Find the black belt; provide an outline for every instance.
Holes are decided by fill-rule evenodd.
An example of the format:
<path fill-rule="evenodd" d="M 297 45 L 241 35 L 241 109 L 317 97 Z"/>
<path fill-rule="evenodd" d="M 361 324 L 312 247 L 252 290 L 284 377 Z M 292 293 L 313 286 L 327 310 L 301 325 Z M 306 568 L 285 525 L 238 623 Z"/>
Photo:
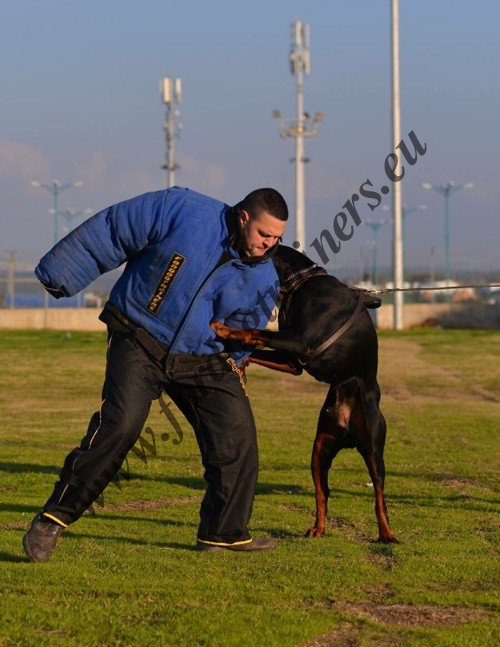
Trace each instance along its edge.
<path fill-rule="evenodd" d="M 143 348 L 157 361 L 162 362 L 168 354 L 168 350 L 167 346 L 161 343 L 152 336 L 144 329 L 136 325 L 128 319 L 114 306 L 108 302 L 98 318 L 113 330 L 122 334 L 131 334 Z"/>
<path fill-rule="evenodd" d="M 226 353 L 216 353 L 212 355 L 169 354 L 168 347 L 157 340 L 142 328 L 136 325 L 129 320 L 114 306 L 108 302 L 98 318 L 105 323 L 113 330 L 121 334 L 127 334 L 132 336 L 151 357 L 163 364 L 168 357 L 168 365 L 171 370 L 180 366 L 189 367 L 201 366 L 210 362 L 211 358 L 218 356 L 225 360 L 230 356 Z"/>

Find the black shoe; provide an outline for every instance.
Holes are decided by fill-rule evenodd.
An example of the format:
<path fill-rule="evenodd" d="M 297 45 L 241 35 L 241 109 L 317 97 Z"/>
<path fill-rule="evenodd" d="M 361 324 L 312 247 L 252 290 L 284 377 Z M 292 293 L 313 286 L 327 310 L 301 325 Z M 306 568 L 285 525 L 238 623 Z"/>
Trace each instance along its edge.
<path fill-rule="evenodd" d="M 232 551 L 245 552 L 273 550 L 276 546 L 276 542 L 269 538 L 256 538 L 244 543 L 228 544 L 227 545 L 206 543 L 201 540 L 197 541 L 196 549 L 203 551 L 230 550 Z"/>
<path fill-rule="evenodd" d="M 23 544 L 24 550 L 28 558 L 32 562 L 47 562 L 50 558 L 59 537 L 62 533 L 64 528 L 58 524 L 46 520 L 40 512 L 34 519 L 28 531 L 23 538 Z"/>

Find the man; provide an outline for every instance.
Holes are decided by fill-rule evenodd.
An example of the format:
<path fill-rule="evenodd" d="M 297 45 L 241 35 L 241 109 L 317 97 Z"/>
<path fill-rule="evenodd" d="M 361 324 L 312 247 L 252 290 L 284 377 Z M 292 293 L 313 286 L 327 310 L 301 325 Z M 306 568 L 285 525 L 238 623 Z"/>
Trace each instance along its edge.
<path fill-rule="evenodd" d="M 130 448 L 137 442 L 153 401 L 164 391 L 173 399 L 193 427 L 201 453 L 208 488 L 201 505 L 197 547 L 202 550 L 267 550 L 275 547 L 271 539 L 251 537 L 248 530 L 258 470 L 257 444 L 253 415 L 238 367 L 248 353 L 217 338 L 209 323 L 224 320 L 228 325 L 265 327 L 277 295 L 278 281 L 271 257 L 285 228 L 288 212 L 284 198 L 272 188 L 256 189 L 233 207 L 190 190 L 176 187 L 131 199 L 101 211 L 69 234 L 42 258 L 34 273 L 55 298 L 76 294 L 99 275 L 128 262 L 100 316 L 108 327 L 107 363 L 100 411 L 94 413 L 82 442 L 66 458 L 54 490 L 22 541 L 30 561 L 47 562 L 64 528 L 76 521 L 114 478 Z"/>

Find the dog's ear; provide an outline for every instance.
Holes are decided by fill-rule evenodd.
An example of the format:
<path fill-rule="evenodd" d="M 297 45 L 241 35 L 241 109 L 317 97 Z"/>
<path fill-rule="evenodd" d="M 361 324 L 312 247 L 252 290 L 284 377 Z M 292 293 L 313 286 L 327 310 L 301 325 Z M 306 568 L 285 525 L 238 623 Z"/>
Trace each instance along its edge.
<path fill-rule="evenodd" d="M 375 296 L 368 293 L 364 293 L 363 296 L 363 302 L 366 308 L 375 309 L 380 307 L 382 303 L 382 300 L 378 297 Z"/>
<path fill-rule="evenodd" d="M 350 287 L 351 292 L 355 294 L 358 298 L 360 294 L 363 301 L 363 305 L 367 308 L 371 309 L 375 309 L 380 307 L 382 303 L 381 299 L 362 288 Z"/>

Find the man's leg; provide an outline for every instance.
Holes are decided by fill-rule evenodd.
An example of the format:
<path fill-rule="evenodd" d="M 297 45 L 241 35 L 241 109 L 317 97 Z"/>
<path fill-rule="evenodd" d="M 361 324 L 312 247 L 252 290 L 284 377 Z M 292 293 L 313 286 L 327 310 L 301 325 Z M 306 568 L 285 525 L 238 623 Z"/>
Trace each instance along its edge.
<path fill-rule="evenodd" d="M 116 475 L 128 452 L 138 439 L 149 412 L 151 401 L 159 397 L 162 387 L 163 373 L 160 364 L 150 358 L 141 347 L 137 345 L 127 336 L 112 331 L 109 339 L 106 371 L 101 409 L 92 416 L 87 432 L 80 445 L 67 456 L 53 492 L 43 508 L 40 516 L 35 519 L 24 543 L 26 552 L 32 561 L 46 561 L 51 555 L 42 547 L 38 551 L 35 534 L 38 533 L 41 543 L 49 547 L 57 530 L 48 526 L 49 521 L 64 527 L 77 520 Z M 30 551 L 30 532 L 32 547 Z"/>
<path fill-rule="evenodd" d="M 208 486 L 201 507 L 198 540 L 208 546 L 243 546 L 251 544 L 260 550 L 273 547 L 269 540 L 259 540 L 266 543 L 252 542 L 248 529 L 254 497 L 258 470 L 258 457 L 255 425 L 250 404 L 239 375 L 224 358 L 217 356 L 211 358 L 206 366 L 193 373 L 193 369 L 180 363 L 166 369 L 167 380 L 166 390 L 193 426 L 200 449 Z"/>

